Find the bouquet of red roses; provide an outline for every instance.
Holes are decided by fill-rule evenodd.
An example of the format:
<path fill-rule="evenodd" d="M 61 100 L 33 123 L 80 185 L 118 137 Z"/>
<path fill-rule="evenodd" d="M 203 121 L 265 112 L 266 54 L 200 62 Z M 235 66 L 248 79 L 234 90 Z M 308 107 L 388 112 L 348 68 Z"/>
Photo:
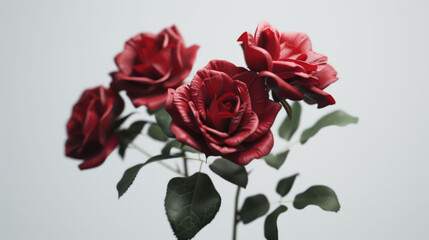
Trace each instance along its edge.
<path fill-rule="evenodd" d="M 334 98 L 323 89 L 338 80 L 336 71 L 327 62 L 327 57 L 313 51 L 310 40 L 306 34 L 297 32 L 281 32 L 266 22 L 260 22 L 254 35 L 245 32 L 237 39 L 241 44 L 248 69 L 224 60 L 212 60 L 195 74 L 190 83 L 183 84 L 193 66 L 198 48 L 197 44 L 187 48 L 183 38 L 175 26 L 162 30 L 159 34 L 141 33 L 128 40 L 125 44 L 124 50 L 114 58 L 119 71 L 110 73 L 112 79 L 109 89 L 101 86 L 85 90 L 74 107 L 67 126 L 66 156 L 81 160 L 80 169 L 94 168 L 102 164 L 116 147 L 123 158 L 128 147 L 136 148 L 148 157 L 146 161 L 127 169 L 116 186 L 120 198 L 132 184 L 141 168 L 150 163 L 157 162 L 181 176 L 169 180 L 165 199 L 165 211 L 174 233 L 178 239 L 191 239 L 216 216 L 221 204 L 221 197 L 207 174 L 201 171 L 202 164 L 209 164 L 209 169 L 222 178 L 237 186 L 234 211 L 233 240 L 237 235 L 236 226 L 241 222 L 246 224 L 269 213 L 270 203 L 266 196 L 262 194 L 247 197 L 239 208 L 240 189 L 246 187 L 248 180 L 248 172 L 245 167 L 255 159 L 264 159 L 269 166 L 278 169 L 282 166 L 289 152 L 289 148 L 279 153 L 270 153 L 275 143 L 271 129 L 279 111 L 284 108 L 288 114 L 277 130 L 281 138 L 290 141 L 299 126 L 301 110 L 300 100 L 321 108 L 335 104 Z M 316 185 L 295 196 L 293 206 L 300 210 L 309 205 L 316 205 L 324 210 L 337 212 L 340 208 L 336 193 L 328 186 Z M 321 118 L 311 127 L 302 132 L 298 143 L 303 144 L 321 129 L 331 125 L 343 126 L 352 123 L 357 123 L 357 118 L 338 110 Z M 126 121 L 133 113 L 123 116 L 124 102 L 118 93 L 124 90 L 135 107 L 146 106 L 148 114 L 153 115 L 155 120 L 138 120 L 124 127 Z M 278 239 L 277 218 L 288 209 L 280 199 L 277 208 L 265 217 L 264 232 L 266 239 Z M 155 141 L 166 143 L 157 155 L 152 155 L 133 142 L 143 130 Z M 289 194 L 297 174 L 280 179 L 275 190 L 282 198 Z M 200 170 L 194 174 L 188 172 L 188 161 L 200 161 Z M 183 158 L 183 167 L 172 167 L 166 161 Z M 287 101 L 293 101 L 292 107 Z"/>

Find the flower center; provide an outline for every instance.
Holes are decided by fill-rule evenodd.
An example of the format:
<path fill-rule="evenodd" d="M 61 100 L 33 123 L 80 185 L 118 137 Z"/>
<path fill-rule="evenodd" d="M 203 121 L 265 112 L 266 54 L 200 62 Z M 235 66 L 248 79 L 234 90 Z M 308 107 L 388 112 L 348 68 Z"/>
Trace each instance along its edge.
<path fill-rule="evenodd" d="M 209 107 L 206 111 L 208 116 L 208 123 L 213 127 L 218 130 L 223 132 L 227 131 L 230 121 L 237 113 L 239 108 L 240 102 L 240 98 L 232 92 L 229 92 L 224 94 L 220 97 L 215 96 L 215 99 L 211 102 Z"/>

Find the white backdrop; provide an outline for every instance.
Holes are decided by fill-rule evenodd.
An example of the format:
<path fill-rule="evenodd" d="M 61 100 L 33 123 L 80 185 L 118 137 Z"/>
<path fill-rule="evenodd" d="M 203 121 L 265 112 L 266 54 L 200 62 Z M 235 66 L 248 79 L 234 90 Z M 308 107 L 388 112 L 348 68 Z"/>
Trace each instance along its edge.
<path fill-rule="evenodd" d="M 29 0 L 0 0 L 0 63 L 1 77 L 0 100 L 1 163 L 0 172 L 0 239 L 175 239 L 162 209 L 167 181 L 175 175 L 155 164 L 145 167 L 125 196 L 118 201 L 115 186 L 125 169 L 145 159 L 137 152 L 130 150 L 125 161 L 120 160 L 116 151 L 99 168 L 79 172 L 77 162 L 64 156 L 65 126 L 73 104 L 85 88 L 109 83 L 109 72 L 116 69 L 113 59 L 128 38 L 139 32 L 156 32 L 173 24 L 177 25 L 188 45 L 197 44 L 201 46 L 191 76 L 211 59 L 223 59 L 245 66 L 242 52 L 236 40 L 243 31 L 254 32 L 258 22 L 265 19 L 281 31 L 292 30 L 306 32 L 312 40 L 315 51 L 325 54 L 339 73 L 340 80 L 327 89 L 337 101 L 336 105 L 318 111 L 314 106 L 304 108 L 301 129 L 310 126 L 322 115 L 336 109 L 341 109 L 360 118 L 359 124 L 342 128 L 332 127 L 324 129 L 305 145 L 294 147 L 280 172 L 270 168 L 262 162 L 252 162 L 247 169 L 254 169 L 249 184 L 241 197 L 263 192 L 273 201 L 278 199 L 273 188 L 279 179 L 297 172 L 301 174 L 291 192 L 291 196 L 315 184 L 328 185 L 336 191 L 342 206 L 339 213 L 329 213 L 312 206 L 300 211 L 291 208 L 279 218 L 280 239 L 428 239 L 428 202 L 429 163 L 427 155 L 428 114 L 425 102 L 429 88 L 427 73 L 429 49 L 429 1 L 368 1 L 364 0 L 312 1 L 185 1 Z M 213 181 L 223 198 L 219 215 L 194 239 L 231 239 L 232 210 L 235 187 L 212 174 Z M 239 225 L 238 239 L 263 239 L 263 218 L 246 225 Z M 284 141 L 277 139 L 275 149 L 281 148 Z M 156 153 L 150 145 L 147 150 Z M 203 171 L 210 172 L 205 165 Z"/>

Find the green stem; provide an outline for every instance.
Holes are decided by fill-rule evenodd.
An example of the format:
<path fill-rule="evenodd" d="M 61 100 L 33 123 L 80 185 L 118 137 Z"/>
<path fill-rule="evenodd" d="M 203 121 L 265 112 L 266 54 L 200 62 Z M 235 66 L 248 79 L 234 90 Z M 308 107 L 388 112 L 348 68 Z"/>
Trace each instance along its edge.
<path fill-rule="evenodd" d="M 189 176 L 188 171 L 188 167 L 186 154 L 183 150 L 182 152 L 183 156 L 184 172 L 185 177 L 188 177 Z"/>
<path fill-rule="evenodd" d="M 291 106 L 285 101 L 287 100 L 280 100 L 280 102 L 286 111 L 289 119 L 293 118 L 292 117 L 292 111 Z"/>
<path fill-rule="evenodd" d="M 176 169 L 165 163 L 161 161 L 157 161 L 159 164 L 168 169 L 180 175 L 186 176 L 178 169 Z M 152 155 L 143 149 L 139 147 L 139 146 L 132 142 L 133 143 L 130 143 L 131 146 L 148 157 L 152 157 Z"/>
<path fill-rule="evenodd" d="M 241 187 L 237 187 L 236 195 L 235 198 L 234 211 L 233 228 L 233 235 L 232 240 L 236 240 L 237 238 L 237 226 L 240 221 L 238 217 L 238 203 L 240 192 Z"/>

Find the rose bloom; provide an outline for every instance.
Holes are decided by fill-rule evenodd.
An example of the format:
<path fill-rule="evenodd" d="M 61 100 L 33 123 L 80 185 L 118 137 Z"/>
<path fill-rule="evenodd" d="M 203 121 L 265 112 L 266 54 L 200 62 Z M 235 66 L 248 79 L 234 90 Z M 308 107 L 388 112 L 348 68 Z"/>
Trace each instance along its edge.
<path fill-rule="evenodd" d="M 66 156 L 84 161 L 78 166 L 81 169 L 93 168 L 103 163 L 107 157 L 115 148 L 118 144 L 119 136 L 113 132 L 114 122 L 116 118 L 120 115 L 124 107 L 124 102 L 118 94 L 101 86 L 84 91 L 77 103 L 73 107 L 72 114 L 67 124 L 67 132 L 68 138 L 65 145 Z"/>
<path fill-rule="evenodd" d="M 273 145 L 273 136 L 270 129 L 281 106 L 268 98 L 268 94 L 265 90 L 264 81 L 258 78 L 257 73 L 238 67 L 226 61 L 218 60 L 213 60 L 196 74 L 190 84 L 183 85 L 175 90 L 170 89 L 166 105 L 166 109 L 172 117 L 170 131 L 174 133 L 178 141 L 188 145 L 204 153 L 208 156 L 212 155 L 224 157 L 240 165 L 246 165 L 252 160 L 269 154 Z"/>
<path fill-rule="evenodd" d="M 273 89 L 275 95 L 280 99 L 304 100 L 310 104 L 318 103 L 318 109 L 330 105 L 335 104 L 335 99 L 330 95 L 322 90 L 337 80 L 337 73 L 331 65 L 327 64 L 327 57 L 313 51 L 311 41 L 305 33 L 293 32 L 284 32 L 280 34 L 276 29 L 268 23 L 263 21 L 258 25 L 254 36 L 246 32 L 241 35 L 238 40 L 240 42 L 244 52 L 246 63 L 251 70 L 258 71 L 260 76 L 267 78 L 269 87 Z"/>
<path fill-rule="evenodd" d="M 125 90 L 136 108 L 145 104 L 150 110 L 154 110 L 165 104 L 168 88 L 175 88 L 181 85 L 190 72 L 192 68 L 199 47 L 196 45 L 186 48 L 183 38 L 176 27 L 172 26 L 171 28 L 166 28 L 158 34 L 141 33 L 128 40 L 125 44 L 124 50 L 115 57 L 115 61 L 120 71 L 112 73 L 112 87 L 121 90 Z"/>

